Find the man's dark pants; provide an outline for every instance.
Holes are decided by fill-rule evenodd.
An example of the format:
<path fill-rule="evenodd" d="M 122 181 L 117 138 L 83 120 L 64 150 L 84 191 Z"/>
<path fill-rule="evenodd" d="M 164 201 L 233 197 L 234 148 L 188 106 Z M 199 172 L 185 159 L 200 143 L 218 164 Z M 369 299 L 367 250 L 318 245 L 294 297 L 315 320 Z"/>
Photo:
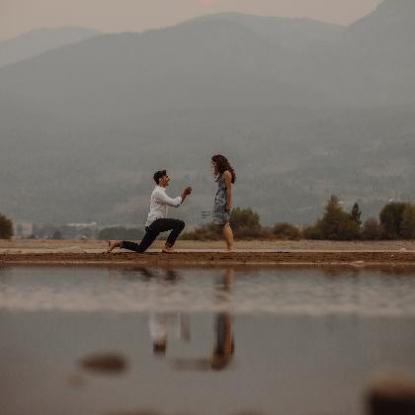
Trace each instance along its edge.
<path fill-rule="evenodd" d="M 185 227 L 185 223 L 181 220 L 165 218 L 154 220 L 154 222 L 146 228 L 146 233 L 143 238 L 140 244 L 128 241 L 122 241 L 120 246 L 122 249 L 126 249 L 140 253 L 142 253 L 146 251 L 154 241 L 160 233 L 164 232 L 171 231 L 166 241 L 166 245 L 172 247 L 175 243 L 176 240 Z"/>

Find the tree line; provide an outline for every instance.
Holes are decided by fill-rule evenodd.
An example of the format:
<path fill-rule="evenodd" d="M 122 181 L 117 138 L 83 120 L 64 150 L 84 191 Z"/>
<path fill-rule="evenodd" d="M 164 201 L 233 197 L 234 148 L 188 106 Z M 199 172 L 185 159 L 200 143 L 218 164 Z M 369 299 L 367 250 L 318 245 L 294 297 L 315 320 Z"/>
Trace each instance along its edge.
<path fill-rule="evenodd" d="M 260 222 L 260 216 L 250 208 L 246 209 L 236 208 L 231 213 L 231 225 L 236 239 L 277 239 L 298 240 L 302 239 L 343 241 L 364 240 L 408 240 L 415 239 L 415 204 L 403 202 L 390 202 L 383 207 L 378 218 L 370 218 L 362 223 L 362 212 L 358 203 L 354 204 L 350 212 L 345 211 L 337 196 L 332 195 L 326 204 L 323 214 L 314 224 L 307 226 L 299 226 L 288 223 L 277 223 L 272 227 L 263 227 Z M 219 228 L 212 224 L 208 224 L 186 233 L 182 238 L 190 240 L 215 240 L 221 238 Z"/>
<path fill-rule="evenodd" d="M 231 213 L 231 224 L 236 239 L 277 239 L 300 240 L 300 239 L 346 241 L 361 240 L 408 240 L 415 239 L 415 204 L 404 202 L 389 202 L 381 210 L 378 218 L 370 218 L 362 223 L 362 213 L 358 203 L 354 204 L 350 212 L 345 211 L 337 196 L 333 195 L 329 198 L 321 217 L 314 224 L 307 226 L 299 226 L 288 223 L 277 223 L 272 227 L 265 227 L 261 225 L 259 214 L 252 209 L 234 208 Z M 98 239 L 140 239 L 144 233 L 141 228 L 110 227 L 101 229 L 97 235 Z M 219 227 L 213 224 L 206 224 L 182 235 L 182 239 L 193 240 L 219 240 L 221 236 Z M 13 235 L 13 222 L 4 215 L 0 214 L 0 239 L 11 239 Z"/>

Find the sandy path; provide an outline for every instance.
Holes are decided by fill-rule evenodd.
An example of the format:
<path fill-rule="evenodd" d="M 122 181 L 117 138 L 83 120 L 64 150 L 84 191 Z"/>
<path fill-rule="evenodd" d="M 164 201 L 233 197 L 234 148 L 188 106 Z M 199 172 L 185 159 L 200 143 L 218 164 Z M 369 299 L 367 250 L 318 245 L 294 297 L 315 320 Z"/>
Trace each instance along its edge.
<path fill-rule="evenodd" d="M 314 251 L 398 251 L 402 250 L 411 251 L 415 251 L 415 241 L 387 241 L 363 242 L 305 241 L 307 240 L 295 241 L 262 241 L 255 240 L 251 241 L 236 241 L 236 250 L 275 251 L 279 250 Z M 56 241 L 50 240 L 0 240 L 0 253 L 46 253 L 50 252 L 63 253 L 97 253 L 105 251 L 106 247 L 106 242 L 93 240 L 89 241 L 69 240 Z M 224 250 L 224 243 L 221 241 L 210 242 L 194 241 L 179 241 L 176 245 L 177 250 Z M 157 241 L 153 246 L 154 250 L 159 250 L 163 245 L 163 241 Z"/>
<path fill-rule="evenodd" d="M 223 242 L 212 242 L 180 241 L 177 245 L 178 252 L 174 254 L 163 254 L 159 252 L 163 242 L 157 242 L 152 250 L 145 254 L 138 254 L 118 251 L 112 254 L 104 254 L 106 246 L 105 241 L 54 241 L 32 240 L 14 240 L 10 241 L 0 241 L 0 265 L 27 265 L 31 264 L 70 265 L 120 265 L 143 266 L 153 265 L 192 266 L 249 265 L 301 265 L 312 266 L 329 265 L 376 266 L 415 266 L 415 241 L 359 242 L 297 241 L 244 241 L 236 243 L 236 251 L 232 253 L 223 252 Z"/>
<path fill-rule="evenodd" d="M 30 264 L 59 265 L 117 265 L 150 266 L 165 265 L 178 266 L 182 265 L 191 266 L 248 265 L 342 265 L 365 266 L 383 265 L 388 266 L 398 265 L 402 266 L 415 265 L 415 252 L 401 252 L 395 251 L 391 252 L 379 251 L 374 252 L 362 251 L 291 251 L 269 252 L 256 252 L 240 251 L 229 253 L 208 251 L 198 252 L 183 251 L 173 254 L 164 254 L 157 252 L 152 252 L 144 254 L 126 253 L 105 254 L 99 253 L 17 253 L 0 254 L 0 265 L 26 265 Z"/>

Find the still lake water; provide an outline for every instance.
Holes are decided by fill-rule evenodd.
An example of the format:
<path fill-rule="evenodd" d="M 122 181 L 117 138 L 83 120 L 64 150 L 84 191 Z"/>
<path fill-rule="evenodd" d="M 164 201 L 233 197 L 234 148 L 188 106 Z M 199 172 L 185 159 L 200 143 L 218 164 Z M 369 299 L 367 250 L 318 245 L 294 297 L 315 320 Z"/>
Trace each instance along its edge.
<path fill-rule="evenodd" d="M 415 271 L 271 268 L 253 269 L 192 269 L 37 267 L 0 267 L 0 415 L 40 414 L 170 415 L 266 415 L 270 414 L 297 415 L 363 415 L 363 397 L 366 384 L 376 374 L 392 370 L 415 376 Z M 78 362 L 87 356 L 107 352 L 114 353 L 126 360 L 127 370 L 110 374 L 85 370 Z"/>

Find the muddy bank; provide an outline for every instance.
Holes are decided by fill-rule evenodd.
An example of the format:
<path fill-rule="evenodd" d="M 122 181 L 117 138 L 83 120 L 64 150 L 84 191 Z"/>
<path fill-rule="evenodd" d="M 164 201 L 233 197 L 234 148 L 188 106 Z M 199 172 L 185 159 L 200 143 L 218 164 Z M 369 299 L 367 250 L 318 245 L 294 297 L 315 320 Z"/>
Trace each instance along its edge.
<path fill-rule="evenodd" d="M 98 253 L 65 253 L 61 252 L 47 253 L 0 253 L 0 265 L 104 265 L 109 266 L 113 265 L 152 266 L 210 266 L 233 265 L 305 265 L 309 266 L 332 265 L 375 266 L 415 266 L 415 251 L 273 251 L 238 251 L 231 253 L 216 251 L 182 251 L 172 254 L 166 254 L 155 252 L 140 254 L 123 252 L 110 254 Z"/>
<path fill-rule="evenodd" d="M 242 250 L 250 251 L 285 250 L 308 251 L 398 251 L 402 250 L 411 251 L 415 251 L 415 241 L 321 241 L 314 241 L 306 240 L 294 241 L 274 240 L 270 241 L 258 240 L 251 240 L 247 241 L 236 241 L 236 247 L 237 251 Z M 105 251 L 107 246 L 106 241 L 90 240 L 81 241 L 79 240 L 49 240 L 15 239 L 13 240 L 0 240 L 0 254 L 5 253 L 97 253 L 101 253 Z M 189 241 L 179 240 L 176 245 L 177 250 L 207 250 L 211 251 L 224 249 L 224 241 Z M 162 241 L 156 241 L 152 247 L 155 250 L 160 250 L 165 243 Z"/>

